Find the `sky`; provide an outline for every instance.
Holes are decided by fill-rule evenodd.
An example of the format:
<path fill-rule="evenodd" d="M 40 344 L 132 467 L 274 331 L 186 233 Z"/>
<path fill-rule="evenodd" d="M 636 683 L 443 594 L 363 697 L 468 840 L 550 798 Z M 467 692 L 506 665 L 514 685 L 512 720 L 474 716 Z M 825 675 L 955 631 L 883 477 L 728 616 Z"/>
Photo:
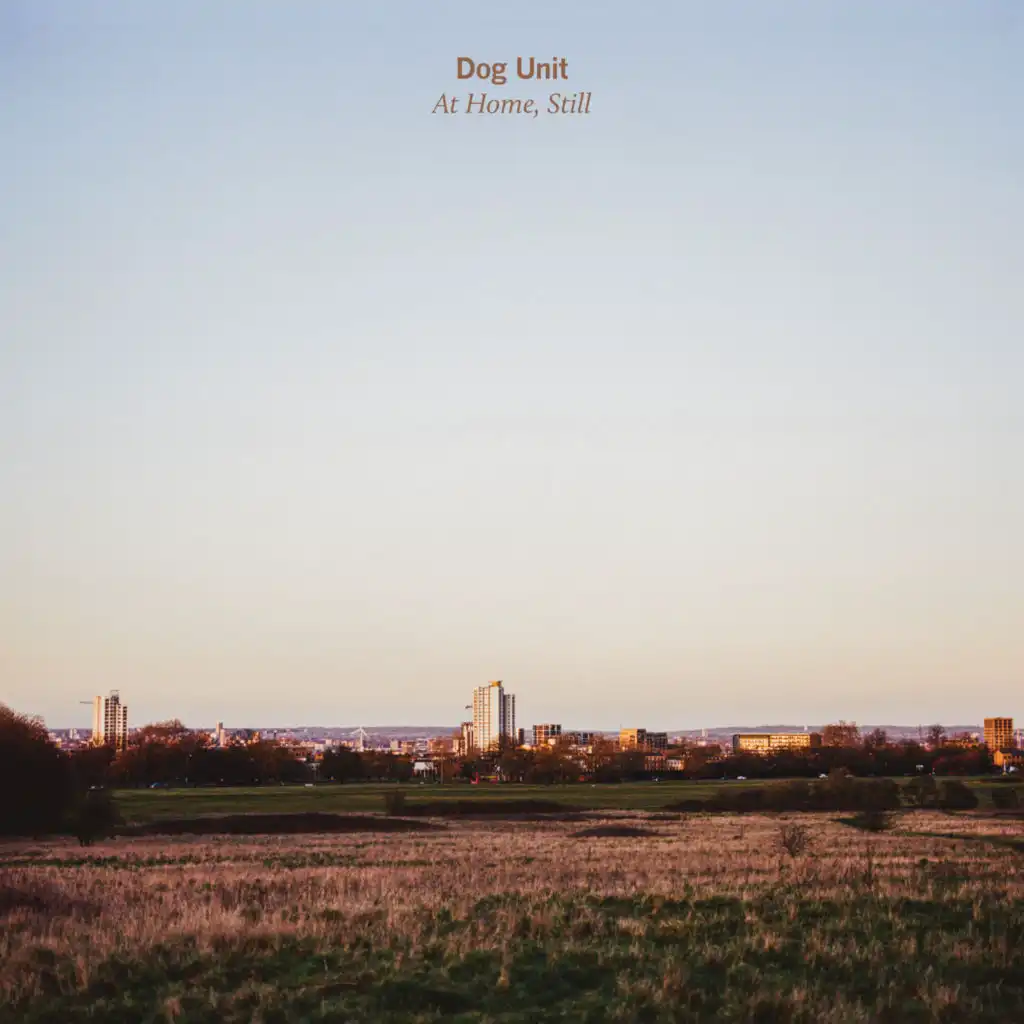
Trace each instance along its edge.
<path fill-rule="evenodd" d="M 153 4 L 11 0 L 0 9 L 0 702 L 61 727 L 88 723 L 91 696 L 119 688 L 133 724 L 176 717 L 191 725 L 458 723 L 474 686 L 499 678 L 516 694 L 519 725 L 553 721 L 570 728 L 679 728 L 765 722 L 975 723 L 992 714 L 1024 716 L 1024 287 L 1023 10 L 1015 0 L 719 0 L 696 3 L 238 2 Z M 431 113 L 440 96 L 526 97 L 588 91 L 589 114 L 524 117 Z M 567 58 L 567 82 L 460 82 L 456 59 L 507 60 Z"/>

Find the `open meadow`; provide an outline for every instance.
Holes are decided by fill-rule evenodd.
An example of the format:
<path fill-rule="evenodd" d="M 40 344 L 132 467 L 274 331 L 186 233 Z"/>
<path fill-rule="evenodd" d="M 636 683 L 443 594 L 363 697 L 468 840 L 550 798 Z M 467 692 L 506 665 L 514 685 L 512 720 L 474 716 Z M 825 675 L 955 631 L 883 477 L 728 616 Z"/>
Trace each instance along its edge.
<path fill-rule="evenodd" d="M 866 831 L 839 814 L 677 815 L 610 811 L 568 820 L 416 821 L 421 831 L 297 836 L 118 838 L 83 849 L 70 840 L 14 841 L 0 845 L 0 1021 L 417 1021 L 531 1022 L 542 1021 L 1007 1021 L 1024 1019 L 1024 870 L 1020 820 L 972 814 L 903 812 L 884 833 Z"/>

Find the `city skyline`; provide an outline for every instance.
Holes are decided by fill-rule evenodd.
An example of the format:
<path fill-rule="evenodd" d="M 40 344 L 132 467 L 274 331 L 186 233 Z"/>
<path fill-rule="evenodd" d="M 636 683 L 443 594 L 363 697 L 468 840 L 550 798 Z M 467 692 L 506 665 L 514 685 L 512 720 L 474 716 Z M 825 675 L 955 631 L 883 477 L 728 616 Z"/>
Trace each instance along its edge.
<path fill-rule="evenodd" d="M 502 737 L 511 741 L 519 734 L 548 737 L 562 734 L 564 722 L 536 719 L 528 726 L 518 726 L 515 694 L 508 691 L 501 680 L 493 681 L 472 688 L 472 703 L 463 708 L 472 713 L 468 721 L 464 717 L 458 726 L 392 724 L 358 725 L 352 733 L 419 730 L 436 735 L 461 732 L 464 741 L 487 750 L 499 748 Z M 965 730 L 984 734 L 987 746 L 1000 746 L 995 738 L 1010 736 L 1015 743 L 1019 732 L 1013 728 L 1013 715 L 985 716 L 980 722 L 945 722 L 934 719 L 916 724 L 873 722 L 861 722 L 842 716 L 819 722 L 784 723 L 780 720 L 709 725 L 652 730 L 646 727 L 619 725 L 613 728 L 597 727 L 574 722 L 565 727 L 566 733 L 593 732 L 623 736 L 632 732 L 632 743 L 637 743 L 637 734 L 682 735 L 697 733 L 722 735 L 734 731 L 809 733 L 817 731 L 829 724 L 859 729 L 863 733 L 878 728 L 925 733 L 929 728 L 940 726 L 950 731 Z M 126 704 L 122 703 L 119 691 L 111 691 L 108 697 L 98 695 L 90 702 L 93 707 L 93 734 L 99 722 L 104 735 L 112 729 L 116 742 L 121 743 L 126 733 L 141 726 L 139 722 L 128 725 Z M 230 728 L 268 728 L 281 731 L 326 729 L 334 732 L 350 729 L 348 725 L 325 721 L 318 723 L 235 723 Z M 49 727 L 61 731 L 81 729 L 79 725 L 56 724 Z M 217 720 L 217 733 L 224 729 L 224 720 Z M 202 725 L 183 723 L 192 728 L 208 728 Z M 157 720 L 147 720 L 141 724 L 157 724 Z"/>
<path fill-rule="evenodd" d="M 104 8 L 53 0 L 0 6 L 0 190 L 11 199 L 0 211 L 0 700 L 54 723 L 75 721 L 79 700 L 120 688 L 136 721 L 456 719 L 476 681 L 502 677 L 523 702 L 516 713 L 596 729 L 730 721 L 964 721 L 1014 708 L 1024 665 L 1024 417 L 1022 132 L 1024 17 L 1016 4 L 869 0 L 854 4 L 658 2 L 634 11 L 600 3 L 579 11 L 543 3 L 407 5 L 400 20 L 385 6 L 252 2 L 217 13 L 196 2 Z M 456 59 L 503 60 L 519 54 L 566 57 L 567 89 L 588 92 L 587 116 L 516 119 L 431 114 L 440 93 L 461 90 Z M 502 95 L 546 96 L 546 85 L 515 82 Z"/>

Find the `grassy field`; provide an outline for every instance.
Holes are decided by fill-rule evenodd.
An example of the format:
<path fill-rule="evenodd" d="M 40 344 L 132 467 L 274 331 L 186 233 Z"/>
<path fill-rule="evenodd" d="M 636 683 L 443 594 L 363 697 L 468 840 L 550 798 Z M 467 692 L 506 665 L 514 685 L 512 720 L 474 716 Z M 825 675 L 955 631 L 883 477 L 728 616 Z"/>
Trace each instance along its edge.
<path fill-rule="evenodd" d="M 362 812 L 383 810 L 385 794 L 402 790 L 410 800 L 539 799 L 592 809 L 657 810 L 681 799 L 704 799 L 726 787 L 735 789 L 773 784 L 757 780 L 746 782 L 651 782 L 597 786 L 586 784 L 558 786 L 438 784 L 398 786 L 394 784 L 325 784 L 310 788 L 299 786 L 275 786 L 230 788 L 118 790 L 114 795 L 125 822 L 136 823 L 203 815 L 255 812 L 270 813 L 297 812 Z M 983 807 L 988 805 L 992 785 L 1003 785 L 987 780 L 965 780 L 978 794 Z"/>
<path fill-rule="evenodd" d="M 606 824 L 644 829 L 646 836 L 583 838 L 580 822 L 458 822 L 436 832 L 389 835 L 121 839 L 84 850 L 65 840 L 0 845 L 0 1021 L 194 1021 L 501 1022 L 780 1021 L 803 1022 L 1004 1022 L 1024 1019 L 1024 869 L 1019 821 L 925 812 L 901 814 L 891 832 L 860 832 L 838 815 L 658 815 L 608 811 Z M 810 845 L 792 855 L 784 849 L 782 829 L 796 826 Z"/>
<path fill-rule="evenodd" d="M 403 791 L 409 800 L 541 799 L 571 806 L 604 809 L 657 809 L 685 795 L 703 797 L 724 783 L 644 783 L 594 786 L 588 785 L 557 786 L 438 784 L 412 785 L 380 784 L 325 784 L 310 788 L 299 786 L 280 786 L 192 789 L 122 790 L 114 793 L 120 812 L 126 821 L 142 823 L 156 820 L 197 815 L 255 812 L 362 812 L 383 810 L 385 794 Z M 740 781 L 725 785 L 744 786 Z"/>

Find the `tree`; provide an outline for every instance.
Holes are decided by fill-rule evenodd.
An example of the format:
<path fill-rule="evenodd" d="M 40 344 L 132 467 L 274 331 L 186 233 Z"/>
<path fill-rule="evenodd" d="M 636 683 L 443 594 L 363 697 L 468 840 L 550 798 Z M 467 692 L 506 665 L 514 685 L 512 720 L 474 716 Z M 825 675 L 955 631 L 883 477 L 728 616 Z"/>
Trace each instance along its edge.
<path fill-rule="evenodd" d="M 50 740 L 41 721 L 18 713 L 0 703 L 0 832 L 9 835 L 41 834 L 59 829 L 74 802 L 74 789 L 69 758 Z"/>
<path fill-rule="evenodd" d="M 825 747 L 852 747 L 858 745 L 860 737 L 859 729 L 856 723 L 840 720 L 840 722 L 831 724 L 825 726 L 822 733 L 822 742 Z"/>
<path fill-rule="evenodd" d="M 341 783 L 354 781 L 363 777 L 363 766 L 361 757 L 359 753 L 346 747 L 338 747 L 324 751 L 321 767 L 321 778 Z"/>
<path fill-rule="evenodd" d="M 116 756 L 116 750 L 111 746 L 89 746 L 75 751 L 70 755 L 71 767 L 75 788 L 79 790 L 87 790 L 92 786 L 101 787 L 111 778 L 111 768 Z"/>
<path fill-rule="evenodd" d="M 498 769 L 503 781 L 522 782 L 532 767 L 531 752 L 512 746 L 507 746 L 501 753 L 498 759 Z"/>
<path fill-rule="evenodd" d="M 615 747 L 611 741 L 601 736 L 595 736 L 589 753 L 586 758 L 586 764 L 587 774 L 595 781 L 610 781 L 616 775 L 615 766 Z"/>
<path fill-rule="evenodd" d="M 930 749 L 935 750 L 941 748 L 946 743 L 946 731 L 943 726 L 936 724 L 929 727 L 927 734 L 927 744 Z"/>
<path fill-rule="evenodd" d="M 162 722 L 151 723 L 139 728 L 131 736 L 131 746 L 143 746 L 147 744 L 157 742 L 165 744 L 179 743 L 188 738 L 196 736 L 180 720 L 175 719 Z"/>
<path fill-rule="evenodd" d="M 889 741 L 887 732 L 880 728 L 876 728 L 867 733 L 863 738 L 863 745 L 866 749 L 874 751 L 880 750 L 885 748 L 889 745 Z"/>

